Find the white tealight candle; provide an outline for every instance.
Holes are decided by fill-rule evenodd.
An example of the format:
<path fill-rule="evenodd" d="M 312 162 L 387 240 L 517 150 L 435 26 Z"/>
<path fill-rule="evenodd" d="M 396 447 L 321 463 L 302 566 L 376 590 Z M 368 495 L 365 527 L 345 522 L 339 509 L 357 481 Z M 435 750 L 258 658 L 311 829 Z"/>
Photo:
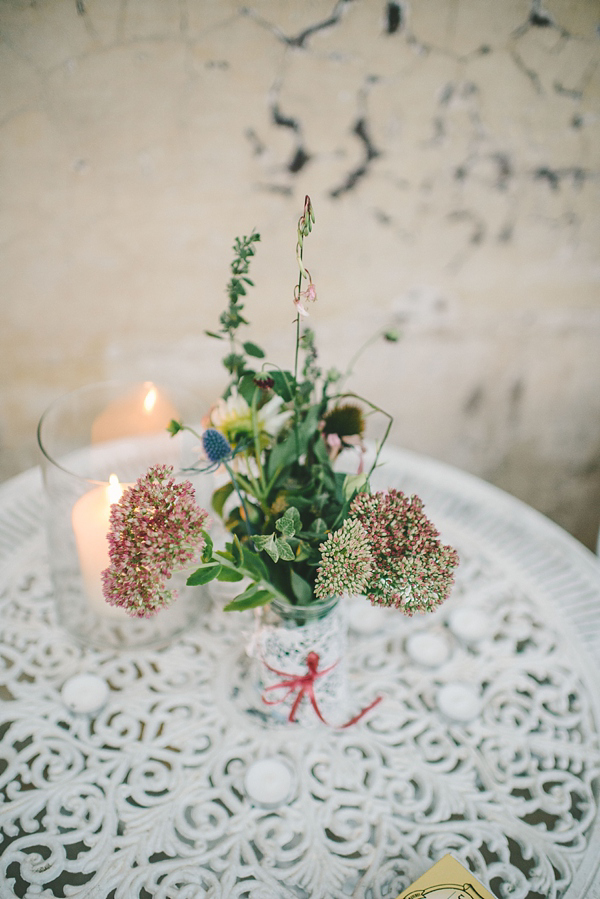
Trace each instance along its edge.
<path fill-rule="evenodd" d="M 442 635 L 433 633 L 415 633 L 407 640 L 407 650 L 408 654 L 412 660 L 425 666 L 433 668 L 440 666 L 448 659 L 450 652 L 448 642 Z"/>
<path fill-rule="evenodd" d="M 64 684 L 61 691 L 62 698 L 66 706 L 73 712 L 85 714 L 92 714 L 97 712 L 106 704 L 109 694 L 109 689 L 105 680 L 95 674 L 83 673 L 71 677 Z"/>
<path fill-rule="evenodd" d="M 109 485 L 95 488 L 80 497 L 75 504 L 72 511 L 72 522 L 85 592 L 90 609 L 96 614 L 124 621 L 128 616 L 122 609 L 109 605 L 103 596 L 101 572 L 109 566 L 109 558 L 107 536 L 109 529 L 109 522 L 111 505 L 119 501 L 125 486 L 120 485 L 115 475 L 111 475 Z"/>
<path fill-rule="evenodd" d="M 447 717 L 455 721 L 464 723 L 473 719 L 479 714 L 481 707 L 481 698 L 478 691 L 470 685 L 453 681 L 441 687 L 437 696 L 437 704 L 440 711 Z"/>
<path fill-rule="evenodd" d="M 248 797 L 256 803 L 266 808 L 274 808 L 284 803 L 291 795 L 293 783 L 293 774 L 287 762 L 277 757 L 270 757 L 253 763 L 248 769 L 245 776 L 245 787 Z"/>
<path fill-rule="evenodd" d="M 448 625 L 455 636 L 467 642 L 476 642 L 482 639 L 489 634 L 490 628 L 490 623 L 488 617 L 480 610 L 464 608 L 455 608 L 450 614 L 448 620 Z"/>

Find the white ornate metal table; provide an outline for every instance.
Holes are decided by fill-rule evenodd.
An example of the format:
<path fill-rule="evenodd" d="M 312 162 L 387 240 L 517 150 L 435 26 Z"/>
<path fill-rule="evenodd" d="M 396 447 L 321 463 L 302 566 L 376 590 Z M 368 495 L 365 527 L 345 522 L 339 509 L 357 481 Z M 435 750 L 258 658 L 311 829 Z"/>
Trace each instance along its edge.
<path fill-rule="evenodd" d="M 271 726 L 249 711 L 244 646 L 248 617 L 224 614 L 216 602 L 196 628 L 166 648 L 117 653 L 78 646 L 56 625 L 41 522 L 43 501 L 38 471 L 28 472 L 0 488 L 1 684 L 1 832 L 0 897 L 80 896 L 95 899 L 196 899 L 200 897 L 392 899 L 444 853 L 451 852 L 502 899 L 577 899 L 600 896 L 600 825 L 598 786 L 600 771 L 600 677 L 594 659 L 600 648 L 600 571 L 594 557 L 560 529 L 507 494 L 451 468 L 405 452 L 389 450 L 379 484 L 419 493 L 446 540 L 457 546 L 462 560 L 453 597 L 436 615 L 412 620 L 384 612 L 379 622 L 353 609 L 353 619 L 363 621 L 362 633 L 350 631 L 350 678 L 357 709 L 381 694 L 384 700 L 356 725 L 344 730 Z M 270 809 L 249 798 L 245 774 L 258 759 L 283 758 L 292 773 L 292 790 L 286 802 Z M 60 697 L 64 682 L 81 671 L 99 674 L 111 686 L 108 702 L 96 715 L 73 714 Z"/>

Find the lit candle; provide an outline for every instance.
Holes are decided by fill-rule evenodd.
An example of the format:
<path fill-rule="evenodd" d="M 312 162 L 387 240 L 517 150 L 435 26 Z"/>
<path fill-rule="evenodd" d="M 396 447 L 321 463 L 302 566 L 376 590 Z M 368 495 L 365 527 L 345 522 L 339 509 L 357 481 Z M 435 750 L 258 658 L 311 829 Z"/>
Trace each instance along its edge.
<path fill-rule="evenodd" d="M 119 501 L 126 485 L 121 485 L 116 475 L 111 474 L 108 485 L 95 488 L 80 497 L 75 504 L 72 511 L 72 522 L 77 548 L 84 587 L 90 609 L 96 614 L 112 618 L 125 620 L 128 616 L 122 609 L 109 605 L 103 596 L 101 572 L 109 566 L 109 558 L 107 536 L 109 529 L 109 522 L 111 505 Z"/>
<path fill-rule="evenodd" d="M 179 414 L 166 395 L 151 382 L 144 382 L 107 406 L 93 422 L 91 438 L 93 444 L 125 437 L 164 432 L 172 419 L 177 419 Z"/>

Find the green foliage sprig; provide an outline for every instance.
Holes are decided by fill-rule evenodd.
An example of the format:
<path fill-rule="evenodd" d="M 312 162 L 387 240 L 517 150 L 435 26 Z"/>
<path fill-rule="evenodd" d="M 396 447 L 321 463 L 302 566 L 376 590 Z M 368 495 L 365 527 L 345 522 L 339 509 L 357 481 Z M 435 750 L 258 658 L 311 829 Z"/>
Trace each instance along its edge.
<path fill-rule="evenodd" d="M 254 231 L 250 235 L 236 238 L 233 247 L 234 257 L 230 265 L 231 276 L 227 285 L 228 305 L 219 318 L 220 326 L 219 331 L 204 331 L 207 336 L 217 339 L 229 339 L 230 350 L 223 360 L 223 364 L 230 374 L 240 378 L 247 368 L 246 355 L 257 358 L 264 358 L 265 353 L 258 345 L 249 341 L 239 344 L 237 333 L 240 326 L 249 324 L 242 314 L 248 286 L 253 287 L 254 283 L 248 276 L 251 261 L 255 254 L 255 244 L 260 241 L 260 235 Z"/>

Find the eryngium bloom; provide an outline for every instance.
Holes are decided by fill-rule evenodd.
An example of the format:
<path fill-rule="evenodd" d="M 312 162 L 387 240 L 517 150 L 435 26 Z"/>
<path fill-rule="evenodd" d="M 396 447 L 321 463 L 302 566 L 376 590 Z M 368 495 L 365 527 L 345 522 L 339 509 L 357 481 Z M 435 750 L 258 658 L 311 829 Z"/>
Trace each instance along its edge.
<path fill-rule="evenodd" d="M 349 518 L 360 522 L 365 532 L 374 561 L 372 576 L 368 582 L 366 595 L 373 604 L 396 607 L 409 617 L 415 613 L 432 611 L 448 597 L 454 581 L 454 569 L 459 563 L 458 555 L 453 548 L 440 542 L 439 533 L 423 511 L 423 503 L 417 496 L 407 497 L 400 491 L 393 489 L 386 493 L 379 492 L 374 494 L 360 493 L 354 498 L 349 511 Z"/>
<path fill-rule="evenodd" d="M 102 574 L 104 597 L 109 604 L 123 608 L 131 617 L 150 617 L 174 600 L 174 591 L 167 590 L 165 584 L 175 570 L 180 570 L 199 559 L 205 543 L 203 529 L 207 516 L 206 511 L 197 505 L 192 484 L 188 481 L 176 484 L 171 466 L 155 465 L 131 487 L 125 490 L 120 501 L 112 506 L 108 538 L 110 565 Z"/>
<path fill-rule="evenodd" d="M 215 428 L 207 428 L 202 435 L 202 444 L 205 455 L 212 464 L 220 464 L 225 461 L 229 461 L 232 456 L 232 449 L 228 441 L 223 434 Z"/>
<path fill-rule="evenodd" d="M 338 531 L 329 534 L 326 542 L 320 545 L 321 559 L 314 590 L 316 596 L 323 599 L 333 595 L 350 594 L 350 595 L 363 593 L 371 577 L 373 562 L 373 558 L 364 529 L 359 521 L 347 519 Z"/>

